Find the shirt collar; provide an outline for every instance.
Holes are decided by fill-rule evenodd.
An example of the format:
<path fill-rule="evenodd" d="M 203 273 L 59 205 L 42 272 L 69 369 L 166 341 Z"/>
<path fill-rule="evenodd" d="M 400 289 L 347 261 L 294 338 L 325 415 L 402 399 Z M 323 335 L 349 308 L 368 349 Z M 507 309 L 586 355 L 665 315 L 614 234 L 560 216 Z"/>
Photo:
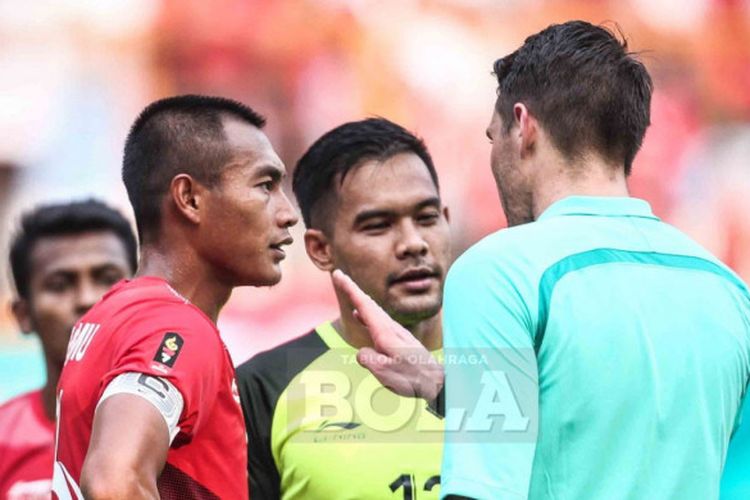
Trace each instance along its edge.
<path fill-rule="evenodd" d="M 561 216 L 570 216 L 574 215 L 581 216 L 638 217 L 659 220 L 653 213 L 649 203 L 640 199 L 629 197 L 605 197 L 583 196 L 569 196 L 551 204 L 536 220 L 542 220 L 550 217 Z"/>

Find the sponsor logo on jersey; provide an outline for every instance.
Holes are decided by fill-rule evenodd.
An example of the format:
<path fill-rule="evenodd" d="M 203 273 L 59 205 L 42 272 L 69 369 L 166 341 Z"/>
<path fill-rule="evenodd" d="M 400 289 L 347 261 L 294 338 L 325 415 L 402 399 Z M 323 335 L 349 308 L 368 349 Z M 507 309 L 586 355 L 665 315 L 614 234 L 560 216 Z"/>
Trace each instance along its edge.
<path fill-rule="evenodd" d="M 174 332 L 167 332 L 164 336 L 162 341 L 153 359 L 156 362 L 169 367 L 173 367 L 184 343 L 184 341 L 180 335 Z"/>
<path fill-rule="evenodd" d="M 362 423 L 354 422 L 331 422 L 327 421 L 322 422 L 315 432 L 325 432 L 347 430 L 351 430 L 359 427 Z"/>
<path fill-rule="evenodd" d="M 312 432 L 311 437 L 313 443 L 326 443 L 356 441 L 364 441 L 367 436 L 366 428 L 362 426 L 362 423 L 350 421 L 333 421 L 325 420 L 318 425 Z"/>

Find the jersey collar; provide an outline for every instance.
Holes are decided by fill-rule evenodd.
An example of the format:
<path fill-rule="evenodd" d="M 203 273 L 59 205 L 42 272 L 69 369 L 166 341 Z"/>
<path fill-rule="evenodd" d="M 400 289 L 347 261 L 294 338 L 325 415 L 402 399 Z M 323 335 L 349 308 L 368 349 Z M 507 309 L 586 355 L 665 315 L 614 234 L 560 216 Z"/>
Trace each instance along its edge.
<path fill-rule="evenodd" d="M 326 321 L 315 328 L 315 329 L 319 336 L 328 347 L 332 349 L 341 349 L 352 353 L 356 353 L 357 349 L 346 342 L 330 321 Z M 442 362 L 443 351 L 442 347 L 430 352 L 439 360 Z"/>
<path fill-rule="evenodd" d="M 562 216 L 593 216 L 616 217 L 635 217 L 659 220 L 653 213 L 650 204 L 644 200 L 630 197 L 606 197 L 584 196 L 569 196 L 551 204 L 536 220 L 543 220 L 551 217 Z"/>

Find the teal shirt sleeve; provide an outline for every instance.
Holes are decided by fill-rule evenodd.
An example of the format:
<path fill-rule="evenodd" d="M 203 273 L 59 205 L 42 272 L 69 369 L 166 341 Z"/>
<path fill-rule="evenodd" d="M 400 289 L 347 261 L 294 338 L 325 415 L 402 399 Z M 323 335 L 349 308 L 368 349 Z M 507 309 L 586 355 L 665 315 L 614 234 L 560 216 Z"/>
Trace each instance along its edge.
<path fill-rule="evenodd" d="M 737 425 L 729 445 L 721 483 L 721 500 L 737 500 L 750 498 L 750 400 L 746 388 L 743 406 L 737 417 Z"/>
<path fill-rule="evenodd" d="M 533 323 L 518 279 L 522 274 L 508 273 L 513 268 L 497 259 L 495 253 L 479 246 L 471 249 L 453 265 L 447 279 L 444 299 L 444 343 L 446 382 L 446 433 L 441 480 L 441 496 L 460 495 L 475 498 L 527 498 L 536 445 L 536 435 L 538 420 L 538 376 L 536 359 L 533 347 Z"/>

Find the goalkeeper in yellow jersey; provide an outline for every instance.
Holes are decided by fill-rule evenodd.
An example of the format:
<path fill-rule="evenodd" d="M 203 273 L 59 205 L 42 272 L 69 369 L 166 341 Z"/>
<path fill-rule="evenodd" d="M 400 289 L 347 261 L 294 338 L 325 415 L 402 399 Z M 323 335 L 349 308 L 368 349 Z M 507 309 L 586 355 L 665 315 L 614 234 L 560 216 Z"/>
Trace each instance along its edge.
<path fill-rule="evenodd" d="M 346 296 L 339 295 L 340 317 L 317 326 L 302 337 L 258 355 L 238 368 L 237 378 L 247 425 L 250 493 L 253 500 L 282 498 L 433 499 L 439 498 L 443 423 L 421 399 L 400 397 L 385 388 L 355 360 L 357 351 L 372 344 Z M 306 250 L 314 265 L 326 273 L 340 268 L 428 349 L 440 357 L 442 338 L 440 314 L 444 276 L 450 260 L 448 211 L 441 201 L 436 170 L 423 142 L 405 129 L 385 119 L 375 118 L 341 125 L 319 138 L 302 157 L 294 171 L 293 186 L 307 229 L 304 237 Z"/>

